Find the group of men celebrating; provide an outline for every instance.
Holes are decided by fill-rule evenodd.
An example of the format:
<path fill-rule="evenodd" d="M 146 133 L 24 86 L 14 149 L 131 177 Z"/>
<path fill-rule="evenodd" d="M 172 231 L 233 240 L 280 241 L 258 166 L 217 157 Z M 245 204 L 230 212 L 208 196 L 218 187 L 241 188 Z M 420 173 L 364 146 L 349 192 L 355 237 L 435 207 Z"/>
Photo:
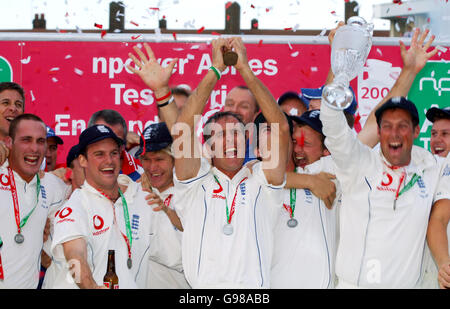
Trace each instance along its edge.
<path fill-rule="evenodd" d="M 42 250 L 50 258 L 43 288 L 103 288 L 109 250 L 115 250 L 115 266 L 120 288 L 378 288 L 450 287 L 450 266 L 448 224 L 450 217 L 450 109 L 428 109 L 427 118 L 433 122 L 431 152 L 412 145 L 419 132 L 419 117 L 415 105 L 405 98 L 417 74 L 437 50 L 428 51 L 434 38 L 425 41 L 429 31 L 416 30 L 408 49 L 401 42 L 402 72 L 387 97 L 374 108 L 359 135 L 352 132 L 350 119 L 357 105 L 345 112 L 332 109 L 320 101 L 320 93 L 310 97 L 304 107 L 295 102 L 277 102 L 249 66 L 245 47 L 240 37 L 219 38 L 211 42 L 212 66 L 180 110 L 175 103 L 168 85 L 176 59 L 162 68 L 148 44 L 129 54 L 136 67 L 128 66 L 154 93 L 162 122 L 150 125 L 142 133 L 134 154 L 143 169 L 126 170 L 134 161 L 125 149 L 127 131 L 123 119 L 117 112 L 107 110 L 94 114 L 67 157 L 68 171 L 61 177 L 70 182 L 70 187 L 52 173 L 41 171 L 48 144 L 46 125 L 38 116 L 24 113 L 23 89 L 4 82 L 0 90 L 1 126 L 4 142 L 0 148 L 0 201 L 0 288 L 33 288 L 37 287 Z M 239 56 L 235 67 L 246 84 L 229 91 L 224 108 L 205 120 L 202 137 L 196 134 L 197 116 L 203 114 L 209 97 L 226 66 L 222 57 L 225 50 L 232 50 Z M 336 29 L 328 35 L 331 43 Z M 303 113 L 288 113 L 294 109 Z M 327 83 L 333 79 L 331 71 Z"/>

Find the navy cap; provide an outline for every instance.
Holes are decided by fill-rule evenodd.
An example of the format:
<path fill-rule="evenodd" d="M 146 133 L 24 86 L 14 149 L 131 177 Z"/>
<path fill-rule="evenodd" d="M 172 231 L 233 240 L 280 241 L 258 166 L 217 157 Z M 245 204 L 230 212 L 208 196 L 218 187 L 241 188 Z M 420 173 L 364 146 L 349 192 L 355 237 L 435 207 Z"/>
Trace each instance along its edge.
<path fill-rule="evenodd" d="M 319 88 L 301 88 L 301 99 L 309 105 L 311 99 L 321 99 L 322 97 L 322 93 L 324 86 L 323 86 Z M 349 114 L 353 115 L 356 113 L 357 105 L 356 96 L 351 86 L 349 88 L 353 95 L 353 97 L 351 105 L 343 111 Z"/>
<path fill-rule="evenodd" d="M 79 143 L 78 145 L 79 149 L 79 153 L 81 153 L 85 150 L 88 145 L 95 143 L 104 139 L 111 138 L 120 146 L 123 144 L 123 140 L 118 137 L 112 130 L 112 129 L 105 125 L 93 125 L 82 132 L 79 137 Z"/>
<path fill-rule="evenodd" d="M 426 114 L 426 118 L 432 122 L 436 121 L 434 120 L 445 119 L 450 119 L 450 107 L 446 107 L 441 109 L 436 107 L 429 108 Z"/>
<path fill-rule="evenodd" d="M 307 125 L 322 135 L 323 135 L 322 129 L 323 127 L 322 123 L 320 119 L 320 110 L 310 110 L 312 111 L 307 111 L 300 116 L 290 116 L 291 119 L 296 122 L 300 124 L 304 124 Z"/>
<path fill-rule="evenodd" d="M 78 145 L 74 145 L 69 151 L 67 156 L 66 159 L 66 166 L 69 167 L 70 167 L 71 163 L 77 158 L 78 158 L 79 154 L 79 149 Z"/>
<path fill-rule="evenodd" d="M 150 125 L 144 129 L 143 134 L 140 139 L 140 146 L 138 150 L 135 154 L 136 159 L 141 155 L 146 152 L 150 152 L 162 150 L 172 144 L 173 140 L 171 135 L 166 125 L 163 121 L 159 123 L 154 123 Z M 145 145 L 145 151 L 143 150 Z"/>
<path fill-rule="evenodd" d="M 62 138 L 61 138 L 55 134 L 55 132 L 51 127 L 47 126 L 46 127 L 47 133 L 46 137 L 47 139 L 53 137 L 55 138 L 57 144 L 58 144 L 62 145 L 63 143 L 63 142 Z"/>
<path fill-rule="evenodd" d="M 377 119 L 377 124 L 380 125 L 382 115 L 386 110 L 395 108 L 399 108 L 407 111 L 411 115 L 413 124 L 415 126 L 420 123 L 419 122 L 419 117 L 417 109 L 413 102 L 412 102 L 404 97 L 393 97 L 386 102 L 380 107 L 375 111 L 376 121 Z"/>

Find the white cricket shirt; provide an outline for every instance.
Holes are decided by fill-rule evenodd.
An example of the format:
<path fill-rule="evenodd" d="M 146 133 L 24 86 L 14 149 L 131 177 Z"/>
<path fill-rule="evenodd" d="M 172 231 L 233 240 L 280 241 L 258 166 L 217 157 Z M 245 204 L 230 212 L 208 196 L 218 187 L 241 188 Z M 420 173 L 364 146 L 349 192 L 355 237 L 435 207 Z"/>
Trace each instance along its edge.
<path fill-rule="evenodd" d="M 53 285 L 49 284 L 49 288 L 78 288 L 67 273 L 68 265 L 64 255 L 62 244 L 73 239 L 84 238 L 87 244 L 87 259 L 94 279 L 98 285 L 103 285 L 103 278 L 106 273 L 108 250 L 115 249 L 115 266 L 120 288 L 146 288 L 148 257 L 150 242 L 150 236 L 153 232 L 154 211 L 147 204 L 145 196 L 149 193 L 142 191 L 140 184 L 135 183 L 127 175 L 119 175 L 118 183 L 129 185 L 123 193 L 127 203 L 132 234 L 132 243 L 131 250 L 133 263 L 130 270 L 127 266 L 128 252 L 126 243 L 121 233 L 126 233 L 122 200 L 119 198 L 114 205 L 117 220 L 117 224 L 114 223 L 114 214 L 111 201 L 86 182 L 83 185 L 81 189 L 75 190 L 70 198 L 59 212 L 56 218 L 52 246 L 52 252 L 54 256 L 54 261 L 60 270 Z M 164 254 L 163 250 L 160 254 Z"/>
<path fill-rule="evenodd" d="M 283 206 L 280 210 L 280 214 L 276 227 L 273 263 L 271 275 L 271 288 L 295 289 L 310 288 L 334 288 L 335 273 L 334 268 L 337 245 L 337 217 L 340 194 L 339 186 L 337 186 L 336 198 L 331 209 L 327 208 L 324 203 L 307 189 L 296 189 L 296 200 L 294 212 L 294 217 L 298 223 L 296 227 L 290 227 L 286 224 L 291 217 L 289 212 Z M 297 166 L 297 173 L 316 174 L 322 172 L 335 173 L 335 167 L 331 156 L 326 156 L 302 169 Z M 284 189 L 284 199 L 283 204 L 290 209 L 291 194 L 289 189 Z"/>
<path fill-rule="evenodd" d="M 18 231 L 15 219 L 13 203 L 7 167 L 9 162 L 7 160 L 0 168 L 0 236 L 3 241 L 3 245 L 0 251 L 4 274 L 4 280 L 0 280 L 0 289 L 5 288 L 33 289 L 37 288 L 39 277 L 41 252 L 43 245 L 43 233 L 47 217 L 52 215 L 63 201 L 65 193 L 63 183 L 60 179 L 53 175 L 46 173 L 44 177 L 40 180 L 40 192 L 38 202 L 34 211 L 29 218 L 25 226 L 21 228 L 21 233 L 24 237 L 24 243 L 18 244 L 13 240 Z M 37 175 L 28 183 L 23 180 L 17 173 L 13 171 L 18 196 L 20 219 L 24 218 L 33 208 L 36 204 L 37 191 Z"/>
<path fill-rule="evenodd" d="M 260 163 L 254 164 L 252 172 L 245 166 L 231 179 L 209 164 L 206 160 L 202 159 L 200 168 L 196 177 L 188 180 L 180 181 L 175 178 L 175 197 L 180 201 L 175 203 L 176 210 L 183 224 L 182 256 L 185 275 L 192 288 L 270 288 L 270 271 L 273 249 L 273 232 L 278 211 L 281 206 L 284 183 L 278 187 L 268 184 Z M 232 218 L 233 234 L 225 235 L 223 231 L 224 226 L 227 222 L 226 205 L 227 200 L 230 209 L 235 194 L 235 212 Z M 220 185 L 214 180 L 214 175 L 218 178 Z"/>

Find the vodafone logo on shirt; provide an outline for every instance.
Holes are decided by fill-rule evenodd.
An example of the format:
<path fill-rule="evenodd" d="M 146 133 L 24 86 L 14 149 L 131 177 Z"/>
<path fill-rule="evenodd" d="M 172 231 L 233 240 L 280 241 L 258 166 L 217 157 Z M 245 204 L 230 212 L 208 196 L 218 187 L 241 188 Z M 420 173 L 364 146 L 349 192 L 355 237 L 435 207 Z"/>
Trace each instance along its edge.
<path fill-rule="evenodd" d="M 72 213 L 72 209 L 69 207 L 65 207 L 55 213 L 55 217 L 60 219 L 62 219 L 56 222 L 58 224 L 64 222 L 75 222 L 75 220 L 71 218 L 66 218 Z"/>
<path fill-rule="evenodd" d="M 383 178 L 381 184 L 381 186 L 377 186 L 377 189 L 381 191 L 389 191 L 394 192 L 397 190 L 393 187 L 391 187 L 391 186 L 393 182 L 393 176 L 386 172 L 383 172 Z"/>
<path fill-rule="evenodd" d="M 104 228 L 104 220 L 101 216 L 97 215 L 94 215 L 92 219 L 94 229 L 93 236 L 97 236 L 102 234 L 109 230 L 109 227 Z"/>
<path fill-rule="evenodd" d="M 10 191 L 10 180 L 8 175 L 4 174 L 0 174 L 0 190 Z"/>

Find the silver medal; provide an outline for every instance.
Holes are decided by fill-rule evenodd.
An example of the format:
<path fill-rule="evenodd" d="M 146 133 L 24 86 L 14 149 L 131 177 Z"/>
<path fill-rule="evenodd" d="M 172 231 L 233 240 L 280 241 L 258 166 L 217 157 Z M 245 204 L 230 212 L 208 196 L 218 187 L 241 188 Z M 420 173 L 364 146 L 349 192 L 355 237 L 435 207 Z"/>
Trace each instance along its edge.
<path fill-rule="evenodd" d="M 231 235 L 233 232 L 233 226 L 230 224 L 225 224 L 223 228 L 223 233 L 226 235 Z"/>
<path fill-rule="evenodd" d="M 132 262 L 131 258 L 128 258 L 127 261 L 127 266 L 130 270 L 132 266 Z"/>
<path fill-rule="evenodd" d="M 24 242 L 24 236 L 21 234 L 19 233 L 15 235 L 14 239 L 17 244 L 20 244 Z"/>
<path fill-rule="evenodd" d="M 298 221 L 296 219 L 292 218 L 287 221 L 287 225 L 288 227 L 293 228 L 297 226 L 298 225 Z"/>

